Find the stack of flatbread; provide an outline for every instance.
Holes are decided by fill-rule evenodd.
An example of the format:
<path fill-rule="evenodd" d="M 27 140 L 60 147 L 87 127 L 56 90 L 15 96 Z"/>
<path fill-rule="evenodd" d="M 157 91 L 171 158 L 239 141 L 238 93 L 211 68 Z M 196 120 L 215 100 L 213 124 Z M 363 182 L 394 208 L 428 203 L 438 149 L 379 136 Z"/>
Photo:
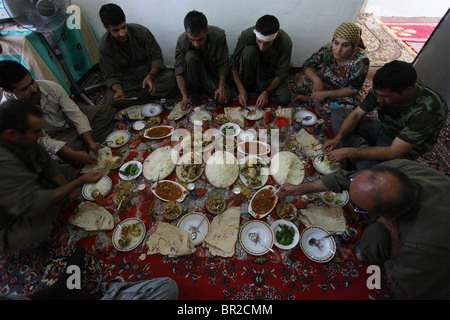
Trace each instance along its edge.
<path fill-rule="evenodd" d="M 107 167 L 108 163 L 108 158 L 111 157 L 112 159 L 112 152 L 110 148 L 108 147 L 102 147 L 104 148 L 98 150 L 98 155 L 94 155 L 96 154 L 90 150 L 90 156 L 97 159 L 97 163 L 92 164 L 88 164 L 86 165 L 82 168 L 81 173 L 85 173 L 98 170 L 100 169 L 104 169 Z"/>
<path fill-rule="evenodd" d="M 306 209 L 301 209 L 299 217 L 301 222 L 307 227 L 314 226 L 320 226 L 330 232 L 344 232 L 346 228 L 346 221 L 344 216 L 342 207 L 338 206 L 319 206 Z"/>
<path fill-rule="evenodd" d="M 285 117 L 288 119 L 289 119 L 291 125 L 292 121 L 293 109 L 291 108 L 283 108 L 282 106 L 278 106 L 277 110 L 276 111 L 276 116 L 279 117 Z"/>
<path fill-rule="evenodd" d="M 241 211 L 240 207 L 231 207 L 221 214 L 215 217 L 211 223 L 210 232 L 204 241 L 203 246 L 207 247 L 210 253 L 215 256 L 230 257 L 235 253 L 235 246 L 238 236 Z"/>
<path fill-rule="evenodd" d="M 321 151 L 322 146 L 318 140 L 307 132 L 305 129 L 301 129 L 296 135 L 295 140 L 300 144 L 301 148 L 302 151 L 305 156 L 312 158 L 316 156 L 316 155 L 320 155 L 323 154 L 322 149 Z"/>
<path fill-rule="evenodd" d="M 160 222 L 156 230 L 149 238 L 147 242 L 148 250 L 147 254 L 158 254 L 167 255 L 170 257 L 189 255 L 195 252 L 195 248 L 192 242 L 191 236 L 188 232 L 170 224 L 162 222 Z"/>
<path fill-rule="evenodd" d="M 167 117 L 168 120 L 176 120 L 180 119 L 184 116 L 191 111 L 191 107 L 189 107 L 185 110 L 182 110 L 181 107 L 181 103 L 177 103 L 173 109 Z"/>
<path fill-rule="evenodd" d="M 242 114 L 241 107 L 227 107 L 229 108 L 224 108 L 224 112 L 228 119 L 228 121 L 238 124 L 241 128 L 245 126 L 243 112 Z"/>
<path fill-rule="evenodd" d="M 100 206 L 93 202 L 82 202 L 79 207 L 77 213 L 69 218 L 68 221 L 72 224 L 84 229 L 88 231 L 107 230 L 112 230 L 114 227 L 114 223 L 113 216 L 104 208 Z"/>

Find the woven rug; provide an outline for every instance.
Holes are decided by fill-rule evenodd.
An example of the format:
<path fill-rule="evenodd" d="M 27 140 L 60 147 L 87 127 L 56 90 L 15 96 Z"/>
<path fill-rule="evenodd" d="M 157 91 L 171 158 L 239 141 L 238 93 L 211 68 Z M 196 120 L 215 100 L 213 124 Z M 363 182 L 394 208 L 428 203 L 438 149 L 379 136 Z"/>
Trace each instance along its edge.
<path fill-rule="evenodd" d="M 381 66 L 393 60 L 399 60 L 408 62 L 412 62 L 417 54 L 411 48 L 393 34 L 374 14 L 368 13 L 364 13 L 359 15 L 356 23 L 361 26 L 363 40 L 366 46 L 366 52 L 370 59 L 370 66 Z"/>

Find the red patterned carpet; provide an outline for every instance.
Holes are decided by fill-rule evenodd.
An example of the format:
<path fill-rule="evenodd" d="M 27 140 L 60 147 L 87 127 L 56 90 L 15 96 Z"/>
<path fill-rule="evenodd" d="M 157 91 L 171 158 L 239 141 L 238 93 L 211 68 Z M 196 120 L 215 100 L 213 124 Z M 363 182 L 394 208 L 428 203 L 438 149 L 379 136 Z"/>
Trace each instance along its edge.
<path fill-rule="evenodd" d="M 419 52 L 434 30 L 439 22 L 439 18 L 407 18 L 385 17 L 380 17 L 380 19 L 392 33 L 413 49 L 417 53 Z"/>

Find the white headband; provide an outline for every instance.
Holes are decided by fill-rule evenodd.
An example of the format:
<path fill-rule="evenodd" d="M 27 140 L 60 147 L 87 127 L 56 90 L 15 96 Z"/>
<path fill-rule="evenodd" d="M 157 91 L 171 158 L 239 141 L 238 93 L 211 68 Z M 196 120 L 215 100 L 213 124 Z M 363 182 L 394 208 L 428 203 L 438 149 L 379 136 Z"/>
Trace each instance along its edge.
<path fill-rule="evenodd" d="M 274 33 L 275 34 L 268 35 L 266 36 L 260 33 L 255 29 L 253 31 L 257 38 L 262 41 L 269 42 L 275 39 L 278 34 L 278 32 Z"/>

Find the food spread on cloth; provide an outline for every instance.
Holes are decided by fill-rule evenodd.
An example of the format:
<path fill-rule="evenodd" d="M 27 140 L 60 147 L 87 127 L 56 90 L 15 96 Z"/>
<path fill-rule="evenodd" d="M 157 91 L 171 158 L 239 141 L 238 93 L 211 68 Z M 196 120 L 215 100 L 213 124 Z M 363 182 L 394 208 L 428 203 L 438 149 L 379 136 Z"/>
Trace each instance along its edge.
<path fill-rule="evenodd" d="M 114 230 L 113 236 L 108 234 L 116 249 L 122 251 L 134 250 L 143 241 L 142 250 L 148 248 L 146 254 L 162 254 L 172 257 L 192 254 L 197 250 L 205 250 L 213 256 L 228 257 L 236 255 L 242 258 L 244 254 L 261 255 L 270 252 L 268 248 L 289 250 L 298 245 L 300 223 L 307 227 L 319 226 L 331 232 L 345 231 L 346 223 L 341 206 L 348 201 L 331 192 L 319 194 L 322 201 L 309 202 L 307 208 L 298 211 L 294 204 L 298 197 L 286 197 L 281 204 L 275 192 L 283 183 L 301 184 L 307 175 L 304 159 L 322 155 L 320 137 L 310 134 L 311 130 L 302 129 L 298 132 L 291 131 L 286 148 L 272 150 L 272 141 L 257 130 L 267 129 L 269 134 L 275 125 L 266 123 L 264 111 L 254 106 L 245 108 L 237 107 L 220 109 L 216 113 L 200 108 L 181 110 L 180 104 L 176 104 L 168 116 L 164 114 L 145 120 L 146 127 L 139 132 L 120 125 L 106 140 L 112 142 L 99 153 L 97 165 L 86 169 L 104 168 L 108 171 L 119 167 L 113 174 L 118 174 L 121 179 L 111 176 L 117 185 L 104 193 L 101 183 L 95 188 L 100 190 L 107 203 L 113 204 L 108 210 L 91 202 L 85 202 L 71 218 L 71 223 L 89 231 L 102 230 Z M 272 116 L 288 118 L 291 122 L 295 119 L 293 109 L 280 107 L 272 109 Z M 207 132 L 193 128 L 202 122 L 204 115 L 208 116 L 208 128 L 215 129 Z M 187 228 L 198 226 L 204 220 L 200 228 L 203 233 L 195 238 Z M 137 221 L 124 223 L 127 219 L 118 223 L 117 218 L 129 217 L 129 213 L 136 216 Z M 246 132 L 244 126 L 251 123 L 256 125 Z M 179 120 L 187 114 L 191 114 L 176 125 L 175 120 Z M 111 213 L 115 210 L 116 228 Z M 331 206 L 314 207 L 325 203 Z M 324 155 L 324 165 L 329 163 Z M 115 195 L 106 197 L 109 191 Z"/>

